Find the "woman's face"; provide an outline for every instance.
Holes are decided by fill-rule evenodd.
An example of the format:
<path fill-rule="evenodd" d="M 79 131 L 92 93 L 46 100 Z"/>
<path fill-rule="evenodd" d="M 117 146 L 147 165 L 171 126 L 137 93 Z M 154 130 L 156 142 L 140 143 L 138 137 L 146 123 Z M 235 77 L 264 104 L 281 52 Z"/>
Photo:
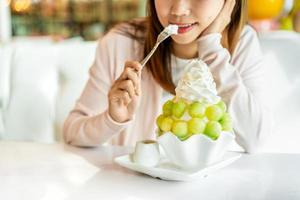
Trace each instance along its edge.
<path fill-rule="evenodd" d="M 179 44 L 187 44 L 191 43 L 197 39 L 200 35 L 213 21 L 217 16 L 221 10 L 224 4 L 224 0 L 154 0 L 155 2 L 156 12 L 159 20 L 164 28 L 170 24 L 175 24 L 179 26 L 178 35 L 173 35 L 172 37 L 175 42 Z"/>

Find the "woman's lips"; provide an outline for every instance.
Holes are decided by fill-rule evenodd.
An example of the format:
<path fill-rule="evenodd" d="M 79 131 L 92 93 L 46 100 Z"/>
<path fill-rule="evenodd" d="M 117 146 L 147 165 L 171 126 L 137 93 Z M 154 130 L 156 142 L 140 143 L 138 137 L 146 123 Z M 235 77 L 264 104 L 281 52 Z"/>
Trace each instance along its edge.
<path fill-rule="evenodd" d="M 188 32 L 194 28 L 197 23 L 182 24 L 179 24 L 173 23 L 178 26 L 178 34 L 182 34 Z"/>

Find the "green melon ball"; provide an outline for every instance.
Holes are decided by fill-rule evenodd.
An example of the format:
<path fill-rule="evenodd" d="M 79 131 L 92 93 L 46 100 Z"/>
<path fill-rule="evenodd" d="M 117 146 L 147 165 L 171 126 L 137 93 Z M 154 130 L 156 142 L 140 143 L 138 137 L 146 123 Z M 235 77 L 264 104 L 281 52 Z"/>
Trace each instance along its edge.
<path fill-rule="evenodd" d="M 207 108 L 205 112 L 206 117 L 211 121 L 219 121 L 223 115 L 224 113 L 221 108 L 217 105 L 212 105 L 208 107 Z"/>
<path fill-rule="evenodd" d="M 226 112 L 227 108 L 227 107 L 224 101 L 220 100 L 216 105 L 220 106 L 219 107 L 219 109 L 220 107 L 223 112 L 224 114 Z"/>
<path fill-rule="evenodd" d="M 230 113 L 225 113 L 219 121 L 220 125 L 221 123 L 222 129 L 222 130 L 227 131 L 231 131 L 233 130 L 232 119 L 230 115 L 228 114 Z"/>
<path fill-rule="evenodd" d="M 156 119 L 156 125 L 160 128 L 163 120 L 165 117 L 162 113 L 161 115 L 159 115 Z"/>
<path fill-rule="evenodd" d="M 225 123 L 220 123 L 222 127 L 222 130 L 225 131 L 232 132 L 233 130 L 233 128 L 232 123 L 228 122 L 223 122 Z"/>
<path fill-rule="evenodd" d="M 227 113 L 224 113 L 224 114 L 220 120 L 221 121 L 232 122 L 232 119 L 229 113 L 225 112 Z"/>
<path fill-rule="evenodd" d="M 179 121 L 175 121 L 173 124 L 172 129 L 172 133 L 176 135 L 178 138 L 182 138 L 186 136 L 187 136 L 188 132 L 188 126 L 187 122 L 182 120 L 177 120 Z"/>
<path fill-rule="evenodd" d="M 163 114 L 169 116 L 172 114 L 173 101 L 172 100 L 168 100 L 168 101 L 164 103 L 163 108 Z"/>
<path fill-rule="evenodd" d="M 209 121 L 206 125 L 204 132 L 204 134 L 211 138 L 211 139 L 216 140 L 219 136 L 220 135 L 222 130 L 222 126 L 218 122 L 214 121 Z"/>
<path fill-rule="evenodd" d="M 191 117 L 198 118 L 204 117 L 205 113 L 206 107 L 205 105 L 199 102 L 195 102 L 191 104 L 190 105 L 188 109 L 188 112 Z"/>
<path fill-rule="evenodd" d="M 184 141 L 188 139 L 191 135 L 187 134 L 188 135 L 181 137 L 177 137 L 182 141 Z"/>
<path fill-rule="evenodd" d="M 193 118 L 188 121 L 188 130 L 189 134 L 196 134 L 203 133 L 205 128 L 206 124 L 205 120 L 204 120 L 200 118 Z"/>
<path fill-rule="evenodd" d="M 173 123 L 173 119 L 170 117 L 166 117 L 162 120 L 160 128 L 163 132 L 167 132 L 171 131 Z"/>
<path fill-rule="evenodd" d="M 187 105 L 186 105 L 185 101 L 181 100 L 177 101 L 179 102 L 173 103 L 172 110 L 172 115 L 177 118 L 179 119 L 180 118 L 184 115 Z"/>

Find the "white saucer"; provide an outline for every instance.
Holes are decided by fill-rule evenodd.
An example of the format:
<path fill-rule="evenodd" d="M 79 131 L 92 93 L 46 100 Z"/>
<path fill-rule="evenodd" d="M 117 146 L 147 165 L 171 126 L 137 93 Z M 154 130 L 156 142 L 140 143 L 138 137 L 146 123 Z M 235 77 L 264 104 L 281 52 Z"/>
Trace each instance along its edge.
<path fill-rule="evenodd" d="M 240 153 L 232 152 L 227 152 L 220 161 L 219 161 L 204 168 L 200 169 L 196 171 L 186 171 L 181 169 L 177 167 L 168 160 L 166 158 L 162 158 L 159 164 L 155 167 L 148 167 L 134 163 L 131 158 L 131 154 L 129 154 L 115 158 L 115 162 L 124 167 L 132 170 L 146 174 L 155 178 L 159 178 L 164 180 L 181 181 L 188 181 L 196 179 L 204 178 L 205 177 L 216 170 L 220 169 L 232 163 L 242 156 Z"/>

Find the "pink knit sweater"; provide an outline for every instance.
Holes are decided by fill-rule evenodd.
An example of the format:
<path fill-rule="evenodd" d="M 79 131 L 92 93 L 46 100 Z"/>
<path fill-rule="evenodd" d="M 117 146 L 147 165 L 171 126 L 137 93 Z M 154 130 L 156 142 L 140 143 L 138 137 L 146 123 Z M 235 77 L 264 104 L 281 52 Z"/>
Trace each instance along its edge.
<path fill-rule="evenodd" d="M 149 72 L 144 68 L 142 74 L 142 94 L 140 103 L 136 113 L 134 119 L 125 123 L 118 123 L 111 119 L 107 111 L 108 107 L 107 95 L 110 88 L 113 83 L 119 76 L 122 73 L 125 61 L 130 60 L 142 61 L 142 45 L 130 38 L 120 34 L 112 30 L 101 39 L 98 46 L 94 63 L 90 70 L 90 77 L 82 94 L 76 103 L 75 107 L 71 112 L 65 122 L 64 127 L 64 136 L 65 142 L 75 145 L 82 146 L 93 146 L 105 143 L 116 145 L 123 145 L 134 146 L 136 141 L 155 138 L 155 120 L 160 112 L 160 101 L 162 97 L 162 89 L 155 81 Z M 211 34 L 201 38 L 198 41 L 198 46 L 199 58 L 208 64 L 216 82 L 218 93 L 227 104 L 229 112 L 233 118 L 236 141 L 249 152 L 254 152 L 270 132 L 271 122 L 270 114 L 264 102 L 265 87 L 263 73 L 262 54 L 256 32 L 251 27 L 246 26 L 241 35 L 240 40 L 235 50 L 232 55 L 221 45 L 221 34 Z"/>

